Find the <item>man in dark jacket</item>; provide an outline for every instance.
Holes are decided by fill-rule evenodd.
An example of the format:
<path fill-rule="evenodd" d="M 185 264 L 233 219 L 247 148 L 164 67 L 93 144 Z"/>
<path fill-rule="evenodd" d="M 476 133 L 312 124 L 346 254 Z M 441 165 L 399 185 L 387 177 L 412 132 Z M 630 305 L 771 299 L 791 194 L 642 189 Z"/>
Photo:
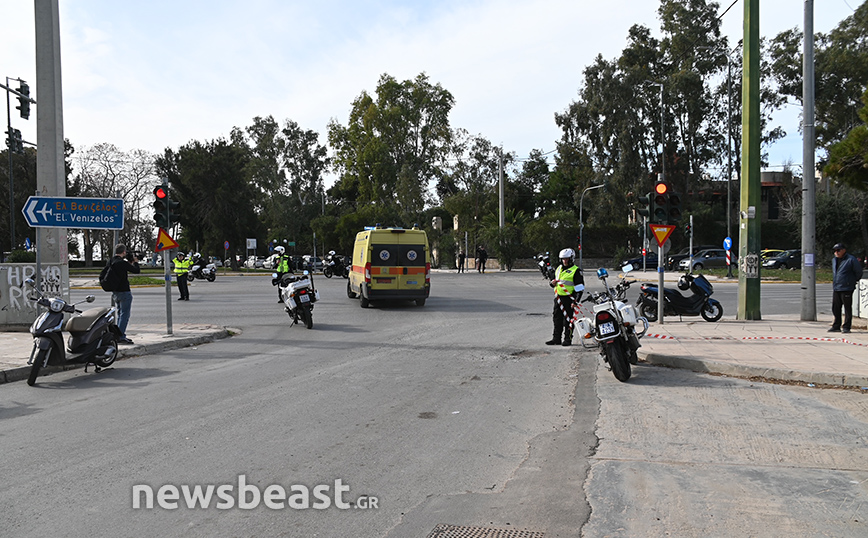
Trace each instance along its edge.
<path fill-rule="evenodd" d="M 118 327 L 123 335 L 119 342 L 121 344 L 133 344 L 133 341 L 126 337 L 126 330 L 130 317 L 132 298 L 128 276 L 128 273 L 138 274 L 140 271 L 138 260 L 135 255 L 131 253 L 128 255 L 125 245 L 119 243 L 115 249 L 115 255 L 111 262 L 111 270 L 115 277 L 117 285 L 112 294 L 113 300 L 118 309 Z"/>
<path fill-rule="evenodd" d="M 852 315 L 852 299 L 854 291 L 863 274 L 863 270 L 857 259 L 852 255 L 846 253 L 846 245 L 838 243 L 833 247 L 834 257 L 832 261 L 833 279 L 833 297 L 832 308 L 834 320 L 832 326 L 827 332 L 838 332 L 849 333 L 851 329 Z M 841 311 L 843 306 L 844 312 L 844 319 L 842 324 Z"/>

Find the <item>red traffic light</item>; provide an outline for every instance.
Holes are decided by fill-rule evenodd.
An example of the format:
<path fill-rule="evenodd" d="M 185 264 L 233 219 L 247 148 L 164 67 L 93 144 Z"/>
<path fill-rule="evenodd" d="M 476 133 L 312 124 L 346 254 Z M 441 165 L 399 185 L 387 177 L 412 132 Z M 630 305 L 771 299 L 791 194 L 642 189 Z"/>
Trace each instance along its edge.
<path fill-rule="evenodd" d="M 656 183 L 654 188 L 656 193 L 662 195 L 666 194 L 668 192 L 669 188 L 667 184 L 662 182 L 657 182 L 659 183 Z"/>
<path fill-rule="evenodd" d="M 162 200 L 166 199 L 168 195 L 167 189 L 162 186 L 158 186 L 154 188 L 153 193 L 157 199 Z"/>

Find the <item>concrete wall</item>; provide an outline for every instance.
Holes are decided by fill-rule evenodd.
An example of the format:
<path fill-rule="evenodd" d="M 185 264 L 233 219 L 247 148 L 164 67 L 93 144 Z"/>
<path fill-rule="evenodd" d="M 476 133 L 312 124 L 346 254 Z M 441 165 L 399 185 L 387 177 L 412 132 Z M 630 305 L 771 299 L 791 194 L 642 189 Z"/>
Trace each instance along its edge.
<path fill-rule="evenodd" d="M 11 264 L 0 264 L 0 327 L 5 326 L 9 328 L 29 326 L 37 317 L 37 310 L 35 302 L 27 298 L 27 291 L 24 282 L 27 278 L 35 278 L 36 270 L 36 263 L 15 263 Z M 46 296 L 69 298 L 69 285 L 68 266 L 60 264 L 49 264 L 41 263 L 42 286 Z"/>

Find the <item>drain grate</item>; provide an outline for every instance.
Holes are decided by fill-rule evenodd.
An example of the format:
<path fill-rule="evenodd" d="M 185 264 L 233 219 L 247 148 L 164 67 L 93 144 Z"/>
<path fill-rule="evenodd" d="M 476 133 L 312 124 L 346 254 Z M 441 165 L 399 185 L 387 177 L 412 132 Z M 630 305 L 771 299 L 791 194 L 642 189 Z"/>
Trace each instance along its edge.
<path fill-rule="evenodd" d="M 460 526 L 439 524 L 434 529 L 426 538 L 544 538 L 545 534 L 543 532 L 539 532 L 524 530 L 481 527 Z"/>

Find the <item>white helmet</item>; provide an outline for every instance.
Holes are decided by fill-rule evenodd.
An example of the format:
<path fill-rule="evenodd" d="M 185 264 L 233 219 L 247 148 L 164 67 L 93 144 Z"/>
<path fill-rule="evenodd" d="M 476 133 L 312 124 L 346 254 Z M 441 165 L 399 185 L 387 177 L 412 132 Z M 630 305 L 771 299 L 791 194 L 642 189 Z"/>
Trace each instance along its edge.
<path fill-rule="evenodd" d="M 336 254 L 334 250 L 330 250 L 328 254 L 331 256 L 334 256 Z"/>
<path fill-rule="evenodd" d="M 575 252 L 570 248 L 566 248 L 562 250 L 561 250 L 559 254 L 559 259 L 573 259 L 575 256 Z"/>
<path fill-rule="evenodd" d="M 282 246 L 278 246 L 274 249 L 278 254 L 282 254 L 285 252 L 285 248 Z"/>

